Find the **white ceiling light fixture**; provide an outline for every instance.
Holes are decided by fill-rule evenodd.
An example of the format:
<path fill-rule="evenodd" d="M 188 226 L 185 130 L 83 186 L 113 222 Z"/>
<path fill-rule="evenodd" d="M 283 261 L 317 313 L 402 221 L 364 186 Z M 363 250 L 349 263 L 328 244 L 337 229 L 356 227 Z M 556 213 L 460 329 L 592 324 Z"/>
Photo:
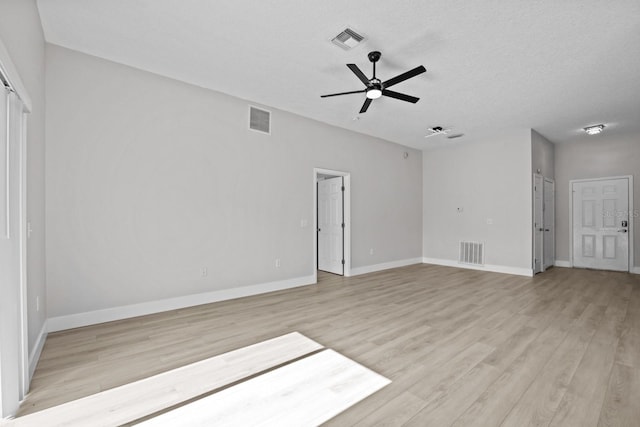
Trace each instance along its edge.
<path fill-rule="evenodd" d="M 427 129 L 429 133 L 424 137 L 426 138 L 439 135 L 447 135 L 453 130 L 449 129 L 446 129 L 440 126 L 436 126 L 432 128 Z"/>
<path fill-rule="evenodd" d="M 604 130 L 605 126 L 604 124 L 598 124 L 600 125 L 589 126 L 582 129 L 589 135 L 595 135 L 599 134 Z"/>

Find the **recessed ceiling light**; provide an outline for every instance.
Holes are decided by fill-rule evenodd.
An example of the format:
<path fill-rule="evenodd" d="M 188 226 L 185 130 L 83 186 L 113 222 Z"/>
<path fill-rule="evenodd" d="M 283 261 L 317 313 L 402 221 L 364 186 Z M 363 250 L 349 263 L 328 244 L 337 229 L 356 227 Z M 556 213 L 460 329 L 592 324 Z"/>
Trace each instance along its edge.
<path fill-rule="evenodd" d="M 605 126 L 606 125 L 600 124 L 599 125 L 589 126 L 584 128 L 583 130 L 589 135 L 596 135 L 600 133 L 604 130 Z"/>

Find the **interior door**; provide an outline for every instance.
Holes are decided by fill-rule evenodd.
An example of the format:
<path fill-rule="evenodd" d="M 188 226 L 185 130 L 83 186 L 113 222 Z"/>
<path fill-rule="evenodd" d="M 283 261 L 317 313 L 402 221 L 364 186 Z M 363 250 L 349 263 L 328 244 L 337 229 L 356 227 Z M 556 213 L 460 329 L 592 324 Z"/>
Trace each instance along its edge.
<path fill-rule="evenodd" d="M 543 177 L 536 174 L 534 176 L 533 201 L 533 250 L 533 270 L 534 274 L 538 273 L 543 271 L 543 245 L 544 227 L 543 223 L 544 219 L 543 214 Z"/>
<path fill-rule="evenodd" d="M 318 181 L 318 269 L 336 274 L 343 275 L 344 271 L 343 241 L 344 237 L 343 202 L 344 187 L 343 182 L 343 177 L 335 177 Z"/>
<path fill-rule="evenodd" d="M 543 197 L 544 201 L 543 206 L 543 225 L 544 229 L 543 246 L 543 271 L 555 264 L 555 185 L 553 180 L 545 178 L 544 181 Z"/>
<path fill-rule="evenodd" d="M 629 271 L 629 182 L 628 178 L 611 179 L 573 182 L 572 187 L 572 219 L 573 223 L 572 232 L 573 266 L 577 267 L 624 271 Z"/>

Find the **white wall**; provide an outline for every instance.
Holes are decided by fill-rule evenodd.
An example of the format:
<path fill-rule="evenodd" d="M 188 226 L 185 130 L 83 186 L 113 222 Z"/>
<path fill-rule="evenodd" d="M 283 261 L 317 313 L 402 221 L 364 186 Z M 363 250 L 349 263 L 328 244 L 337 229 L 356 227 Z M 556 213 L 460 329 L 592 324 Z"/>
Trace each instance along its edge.
<path fill-rule="evenodd" d="M 428 259 L 457 262 L 459 240 L 467 240 L 485 242 L 485 264 L 523 274 L 531 271 L 531 230 L 532 212 L 531 189 L 531 131 L 527 129 L 516 129 L 486 135 L 470 136 L 455 140 L 450 146 L 423 151 L 423 256 Z M 464 208 L 462 213 L 457 212 L 458 207 Z"/>
<path fill-rule="evenodd" d="M 302 218 L 313 224 L 313 167 L 351 172 L 352 191 L 352 267 L 421 257 L 422 223 L 422 173 L 421 152 L 273 109 L 271 137 L 247 130 L 248 102 L 52 45 L 47 45 L 47 244 L 48 310 L 52 317 L 312 275 L 314 271 L 312 227 L 300 228 Z M 282 268 L 274 268 L 275 258 L 281 258 Z M 202 267 L 208 268 L 208 277 L 201 276 Z"/>
<path fill-rule="evenodd" d="M 569 181 L 575 179 L 597 178 L 611 176 L 634 175 L 635 227 L 634 236 L 632 240 L 635 250 L 635 266 L 640 266 L 640 219 L 638 215 L 640 203 L 640 135 L 611 135 L 606 132 L 597 136 L 585 135 L 582 139 L 573 143 L 560 144 L 556 146 L 556 254 L 557 260 L 568 262 L 570 241 L 569 216 L 570 191 Z"/>
<path fill-rule="evenodd" d="M 3 0 L 0 4 L 0 38 L 7 49 L 33 103 L 32 111 L 28 118 L 27 141 L 27 219 L 31 224 L 33 232 L 27 243 L 28 329 L 30 354 L 38 344 L 38 338 L 47 316 L 45 304 L 46 295 L 45 278 L 45 221 L 44 207 L 45 197 L 44 193 L 45 121 L 45 43 L 35 0 Z M 40 298 L 40 310 L 36 310 L 36 298 Z"/>

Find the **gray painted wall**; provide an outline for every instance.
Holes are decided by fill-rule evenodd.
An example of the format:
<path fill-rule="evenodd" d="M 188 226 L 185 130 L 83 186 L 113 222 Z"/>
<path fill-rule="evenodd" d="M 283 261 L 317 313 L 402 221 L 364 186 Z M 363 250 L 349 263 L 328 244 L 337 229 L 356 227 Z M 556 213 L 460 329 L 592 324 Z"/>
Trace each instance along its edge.
<path fill-rule="evenodd" d="M 555 149 L 554 144 L 534 130 L 531 130 L 532 167 L 532 173 L 538 173 L 544 177 L 554 179 L 555 177 Z M 539 168 L 540 172 L 537 172 Z"/>
<path fill-rule="evenodd" d="M 455 140 L 450 146 L 423 151 L 423 227 L 424 231 L 423 248 L 424 257 L 443 260 L 456 261 L 458 257 L 458 246 L 460 239 L 485 242 L 485 264 L 500 266 L 531 269 L 531 230 L 532 212 L 531 189 L 531 133 L 529 129 L 516 129 L 484 135 L 470 136 Z M 462 213 L 457 212 L 458 207 L 464 208 Z M 487 224 L 488 219 L 494 223 Z"/>
<path fill-rule="evenodd" d="M 33 110 L 28 118 L 27 141 L 27 219 L 31 224 L 33 232 L 27 243 L 28 257 L 27 273 L 28 299 L 28 319 L 29 351 L 31 352 L 47 317 L 45 302 L 46 296 L 45 263 L 45 185 L 44 181 L 45 139 L 45 43 L 35 0 L 5 0 L 0 3 L 0 38 L 7 49 L 33 103 Z M 40 298 L 40 311 L 36 310 L 36 297 Z"/>
<path fill-rule="evenodd" d="M 563 261 L 569 261 L 570 234 L 569 225 L 569 209 L 570 197 L 569 180 L 576 179 L 597 178 L 611 176 L 634 175 L 634 196 L 635 204 L 634 211 L 637 215 L 640 204 L 640 183 L 638 179 L 640 175 L 640 135 L 607 135 L 606 130 L 604 134 L 592 137 L 585 135 L 582 140 L 573 143 L 561 144 L 556 145 L 556 162 L 555 166 L 556 182 L 556 259 Z M 635 230 L 633 239 L 635 251 L 635 266 L 640 266 L 640 217 L 635 217 Z"/>
<path fill-rule="evenodd" d="M 249 102 L 52 45 L 47 45 L 47 264 L 49 317 L 57 316 L 311 275 L 314 271 L 312 226 L 300 228 L 302 218 L 313 224 L 313 167 L 352 172 L 352 268 L 422 256 L 422 159 L 419 151 L 272 109 L 272 136 L 247 130 Z M 275 268 L 275 258 L 281 258 L 282 268 Z M 201 268 L 206 267 L 210 275 L 201 277 Z"/>

